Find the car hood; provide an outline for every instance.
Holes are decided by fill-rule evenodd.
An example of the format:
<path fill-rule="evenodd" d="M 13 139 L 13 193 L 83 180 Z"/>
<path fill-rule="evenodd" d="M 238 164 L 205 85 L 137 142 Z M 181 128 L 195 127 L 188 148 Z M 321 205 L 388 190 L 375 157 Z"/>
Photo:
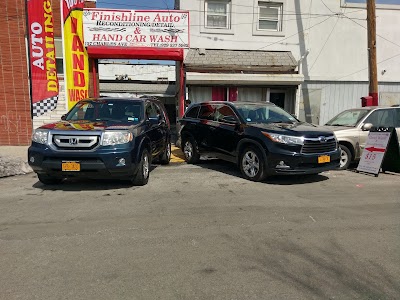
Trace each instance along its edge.
<path fill-rule="evenodd" d="M 250 125 L 258 128 L 263 129 L 277 133 L 288 135 L 301 136 L 306 135 L 319 136 L 323 135 L 324 136 L 328 136 L 333 134 L 332 130 L 328 129 L 328 128 L 308 123 L 304 122 L 299 122 L 297 123 L 274 123 L 266 124 L 262 123 L 256 124 L 252 124 Z"/>
<path fill-rule="evenodd" d="M 90 131 L 97 130 L 95 131 L 114 130 L 129 130 L 134 128 L 138 126 L 138 124 L 133 125 L 132 123 L 123 122 L 109 121 L 95 121 L 95 122 L 83 120 L 77 121 L 61 121 L 49 124 L 44 125 L 39 128 L 44 129 L 64 131 L 71 131 L 75 130 L 82 131 Z"/>
<path fill-rule="evenodd" d="M 351 129 L 353 129 L 356 127 L 348 126 L 330 126 L 327 125 L 323 126 L 323 127 L 328 129 L 332 131 L 339 131 Z"/>

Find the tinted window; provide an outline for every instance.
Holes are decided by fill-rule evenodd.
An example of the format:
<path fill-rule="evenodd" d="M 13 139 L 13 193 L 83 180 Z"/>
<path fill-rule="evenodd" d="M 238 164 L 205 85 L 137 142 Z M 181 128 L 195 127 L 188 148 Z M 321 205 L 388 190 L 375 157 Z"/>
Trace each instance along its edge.
<path fill-rule="evenodd" d="M 199 114 L 199 118 L 201 119 L 210 120 L 214 120 L 214 119 L 216 108 L 215 106 L 208 104 L 201 106 L 200 112 Z"/>
<path fill-rule="evenodd" d="M 364 122 L 365 123 L 371 123 L 375 126 L 382 127 L 394 127 L 395 121 L 395 113 L 394 109 L 381 109 L 374 111 L 368 116 Z"/>
<path fill-rule="evenodd" d="M 188 118 L 197 118 L 200 107 L 198 106 L 194 106 L 196 107 L 189 108 L 185 115 Z"/>
<path fill-rule="evenodd" d="M 146 106 L 146 118 L 156 118 L 158 117 L 156 108 L 155 107 L 152 103 L 147 103 Z"/>
<path fill-rule="evenodd" d="M 165 120 L 165 115 L 163 110 L 159 104 L 155 103 L 152 104 L 154 105 L 157 115 L 158 117 L 159 115 L 160 120 Z"/>
<path fill-rule="evenodd" d="M 217 107 L 215 115 L 215 120 L 221 122 L 231 122 L 237 120 L 236 116 L 232 109 L 228 106 L 227 105 L 223 105 L 218 107 Z"/>
<path fill-rule="evenodd" d="M 398 108 L 393 110 L 395 111 L 395 127 L 400 127 L 400 109 Z"/>

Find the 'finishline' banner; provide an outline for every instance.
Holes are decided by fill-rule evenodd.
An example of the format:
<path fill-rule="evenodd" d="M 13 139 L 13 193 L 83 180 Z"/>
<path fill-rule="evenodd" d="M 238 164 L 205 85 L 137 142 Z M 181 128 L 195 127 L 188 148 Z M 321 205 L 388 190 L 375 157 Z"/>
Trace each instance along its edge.
<path fill-rule="evenodd" d="M 54 110 L 57 106 L 59 91 L 59 87 L 56 68 L 55 48 L 54 37 L 54 26 L 52 12 L 51 2 L 47 0 L 27 0 L 28 24 L 29 61 L 30 67 L 30 76 L 32 111 L 33 117 L 37 117 L 49 111 Z"/>
<path fill-rule="evenodd" d="M 89 65 L 87 52 L 84 46 L 83 39 L 83 16 L 84 0 L 61 0 L 61 8 L 64 51 L 64 73 L 66 85 L 66 96 L 68 104 L 68 109 L 72 108 L 77 102 L 85 98 L 88 98 L 89 82 Z"/>

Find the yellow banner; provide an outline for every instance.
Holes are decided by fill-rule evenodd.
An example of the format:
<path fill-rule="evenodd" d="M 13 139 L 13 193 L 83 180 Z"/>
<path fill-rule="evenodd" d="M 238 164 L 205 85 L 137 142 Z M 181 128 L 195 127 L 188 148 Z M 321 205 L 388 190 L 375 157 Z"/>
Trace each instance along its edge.
<path fill-rule="evenodd" d="M 89 66 L 88 55 L 83 42 L 83 10 L 79 9 L 72 9 L 64 22 L 63 34 L 64 46 L 64 63 L 65 71 L 64 69 L 66 88 L 65 87 L 68 109 L 70 109 L 79 101 L 89 97 Z"/>

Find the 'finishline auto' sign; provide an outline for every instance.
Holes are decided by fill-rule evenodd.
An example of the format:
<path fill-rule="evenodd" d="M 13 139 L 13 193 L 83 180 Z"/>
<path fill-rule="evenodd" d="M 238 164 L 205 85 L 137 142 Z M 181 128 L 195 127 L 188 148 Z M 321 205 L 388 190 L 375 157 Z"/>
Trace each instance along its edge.
<path fill-rule="evenodd" d="M 189 12 L 172 10 L 168 11 L 145 11 L 113 10 L 85 9 L 83 16 L 84 42 L 85 46 L 134 47 L 178 48 L 189 48 Z"/>

